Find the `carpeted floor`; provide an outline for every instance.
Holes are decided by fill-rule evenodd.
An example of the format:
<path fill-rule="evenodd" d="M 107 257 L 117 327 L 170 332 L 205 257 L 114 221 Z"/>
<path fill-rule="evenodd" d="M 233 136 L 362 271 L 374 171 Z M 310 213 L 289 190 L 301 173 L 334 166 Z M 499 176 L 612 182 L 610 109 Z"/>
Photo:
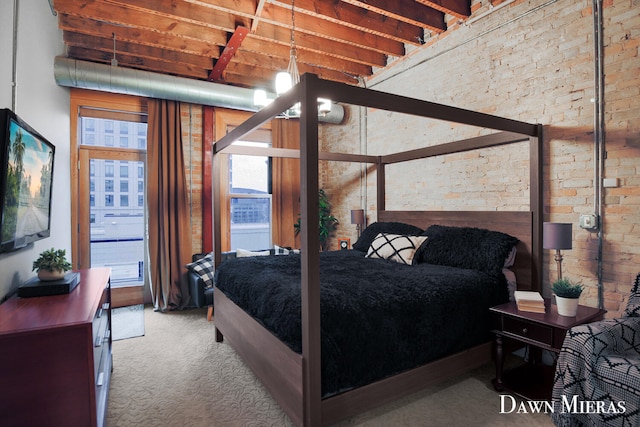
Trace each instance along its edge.
<path fill-rule="evenodd" d="M 201 309 L 163 314 L 154 312 L 148 305 L 145 310 L 145 336 L 114 342 L 113 355 L 114 366 L 110 391 L 107 419 L 107 427 L 154 426 L 177 425 L 191 427 L 291 426 L 291 423 L 258 380 L 226 343 L 215 343 L 213 322 L 206 322 L 206 309 Z M 553 426 L 549 416 L 542 414 L 500 414 L 500 399 L 489 383 L 494 374 L 493 366 L 487 365 L 470 373 L 427 389 L 401 400 L 339 423 L 338 426 L 503 426 L 542 427 Z"/>

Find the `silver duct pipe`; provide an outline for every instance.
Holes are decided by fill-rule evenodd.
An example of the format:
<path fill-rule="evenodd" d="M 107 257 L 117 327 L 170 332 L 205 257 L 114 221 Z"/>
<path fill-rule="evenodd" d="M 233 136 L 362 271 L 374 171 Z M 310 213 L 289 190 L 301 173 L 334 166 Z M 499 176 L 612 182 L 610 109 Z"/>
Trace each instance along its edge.
<path fill-rule="evenodd" d="M 54 74 L 57 84 L 61 86 L 97 90 L 106 92 L 117 93 L 184 102 L 254 112 L 259 109 L 253 103 L 253 90 L 249 89 L 214 83 L 107 65 L 76 60 L 58 56 L 54 62 Z M 344 117 L 344 109 L 341 105 L 333 104 L 330 113 L 319 117 L 320 122 L 337 124 L 341 123 Z"/>

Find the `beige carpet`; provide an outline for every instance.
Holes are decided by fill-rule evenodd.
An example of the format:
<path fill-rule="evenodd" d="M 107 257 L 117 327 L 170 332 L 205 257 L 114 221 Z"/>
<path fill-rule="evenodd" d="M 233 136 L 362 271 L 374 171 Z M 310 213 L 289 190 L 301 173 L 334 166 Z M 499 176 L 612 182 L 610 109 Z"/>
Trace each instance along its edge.
<path fill-rule="evenodd" d="M 107 419 L 107 427 L 156 426 L 208 427 L 263 426 L 288 426 L 293 425 L 257 379 L 227 344 L 215 342 L 213 322 L 206 322 L 206 308 L 166 314 L 155 313 L 148 305 L 145 309 L 145 336 L 114 342 L 113 347 L 114 367 L 110 391 Z M 552 426 L 549 416 L 542 414 L 500 414 L 500 396 L 491 388 L 490 381 L 493 376 L 493 366 L 487 365 L 465 376 L 456 378 L 375 410 L 341 422 L 339 426 Z"/>

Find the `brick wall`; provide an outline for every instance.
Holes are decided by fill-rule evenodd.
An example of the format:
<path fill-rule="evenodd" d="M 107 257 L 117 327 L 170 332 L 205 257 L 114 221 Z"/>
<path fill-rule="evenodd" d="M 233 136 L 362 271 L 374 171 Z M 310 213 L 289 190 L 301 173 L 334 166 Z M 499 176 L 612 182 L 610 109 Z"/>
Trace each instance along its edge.
<path fill-rule="evenodd" d="M 181 104 L 181 119 L 183 151 L 186 167 L 186 177 L 191 209 L 192 247 L 193 253 L 198 253 L 202 251 L 202 191 L 203 187 L 202 182 L 203 176 L 202 163 L 202 131 L 203 127 L 202 118 L 202 106 L 191 104 Z"/>
<path fill-rule="evenodd" d="M 594 54 L 592 1 L 514 1 L 467 25 L 449 21 L 454 30 L 443 36 L 436 36 L 366 84 L 375 89 L 544 125 L 544 221 L 573 222 L 573 250 L 564 251 L 563 276 L 584 282 L 587 287 L 580 302 L 593 306 L 598 306 L 598 234 L 578 228 L 580 214 L 595 212 L 594 134 Z M 640 84 L 640 17 L 638 0 L 609 1 L 604 2 L 605 128 L 606 154 L 603 177 L 619 179 L 619 186 L 603 190 L 602 243 L 602 302 L 608 317 L 618 316 L 624 308 L 633 279 L 640 270 Z M 387 187 L 393 186 L 386 204 L 393 209 L 465 209 L 528 210 L 528 153 L 523 147 L 498 148 L 416 162 L 389 169 Z M 378 111 L 348 107 L 345 125 L 324 125 L 321 132 L 323 148 L 374 154 L 437 144 L 480 134 L 481 130 Z M 321 169 L 322 186 L 326 189 L 340 223 L 337 235 L 355 238 L 355 227 L 350 224 L 349 209 L 367 206 L 369 223 L 375 219 L 375 172 L 363 174 L 358 166 L 326 162 Z M 552 252 L 545 250 L 543 264 L 543 293 L 550 296 L 549 283 L 557 277 Z M 474 17 L 488 11 L 488 2 L 473 3 Z"/>

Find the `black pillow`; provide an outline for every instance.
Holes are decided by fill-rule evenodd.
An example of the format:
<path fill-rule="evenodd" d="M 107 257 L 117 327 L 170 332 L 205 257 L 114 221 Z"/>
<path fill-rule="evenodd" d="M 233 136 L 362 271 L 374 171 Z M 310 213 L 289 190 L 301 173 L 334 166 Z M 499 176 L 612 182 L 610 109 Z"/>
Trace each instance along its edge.
<path fill-rule="evenodd" d="M 371 244 L 379 233 L 395 234 L 400 235 L 420 235 L 424 231 L 418 227 L 408 224 L 396 222 L 374 222 L 364 229 L 361 235 L 353 245 L 353 249 L 358 250 L 363 252 L 367 252 Z"/>
<path fill-rule="evenodd" d="M 518 239 L 505 233 L 470 227 L 459 227 L 432 225 L 422 234 L 428 236 L 427 240 L 420 248 L 416 256 L 416 263 L 428 263 L 460 268 L 479 270 L 492 275 L 497 275 L 501 274 L 505 261 L 514 246 L 518 243 Z"/>

